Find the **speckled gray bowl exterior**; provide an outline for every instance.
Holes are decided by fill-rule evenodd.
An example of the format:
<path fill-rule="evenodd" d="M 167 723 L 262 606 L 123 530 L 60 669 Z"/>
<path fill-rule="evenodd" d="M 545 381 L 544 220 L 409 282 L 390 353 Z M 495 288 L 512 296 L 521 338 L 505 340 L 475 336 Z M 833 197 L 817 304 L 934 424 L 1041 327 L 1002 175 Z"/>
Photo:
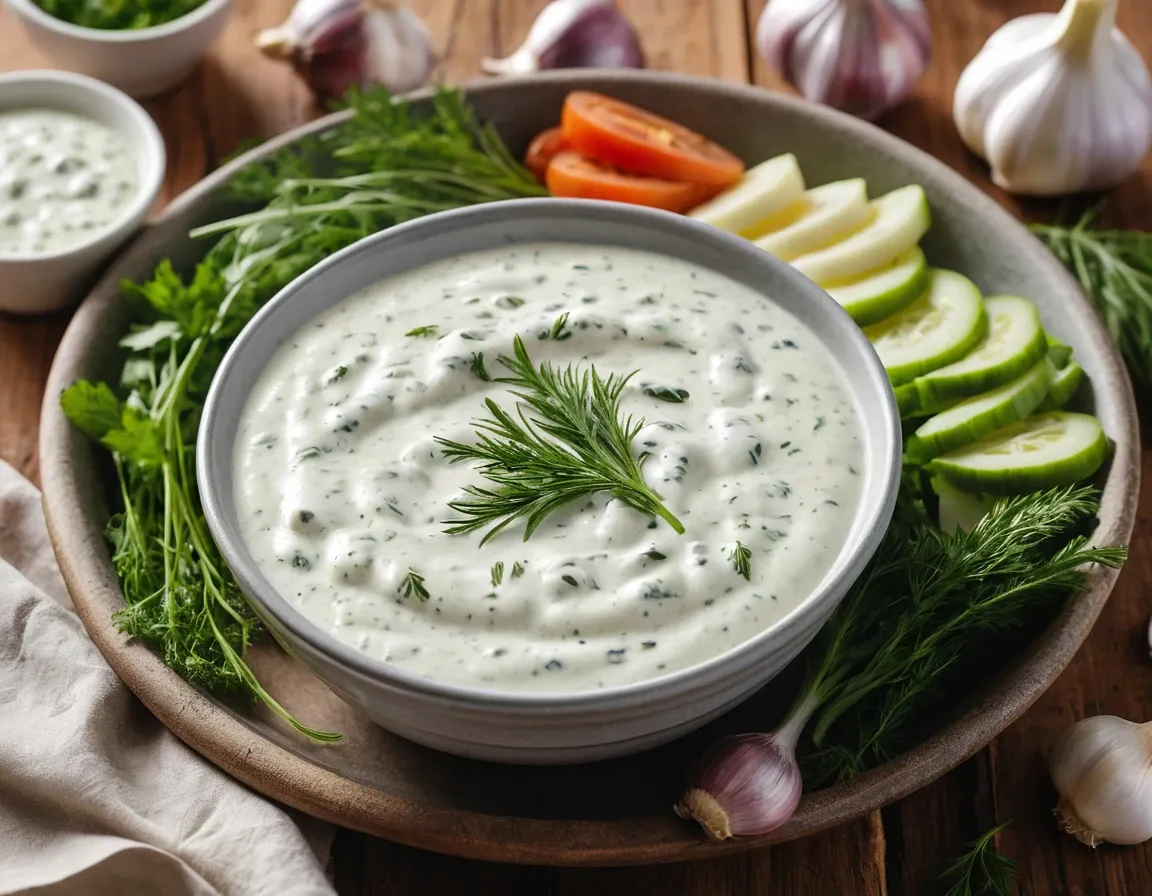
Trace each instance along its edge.
<path fill-rule="evenodd" d="M 197 476 L 208 527 L 256 610 L 287 650 L 320 678 L 386 728 L 428 746 L 476 759 L 533 764 L 555 764 L 599 760 L 634 753 L 668 742 L 708 722 L 764 686 L 809 643 L 874 554 L 890 520 L 900 479 L 901 427 L 886 373 L 870 343 L 839 305 L 811 281 L 750 242 L 679 215 L 615 203 L 546 198 L 503 202 L 438 213 L 366 238 L 318 264 L 276 295 L 241 332 L 221 363 L 206 402 L 197 445 Z M 268 581 L 244 544 L 236 514 L 234 484 L 235 439 L 246 402 L 272 355 L 315 316 L 374 283 L 461 254 L 543 242 L 617 247 L 656 253 L 714 270 L 755 290 L 807 326 L 837 365 L 861 419 L 862 451 L 858 461 L 862 499 L 840 555 L 818 587 L 785 616 L 737 648 L 686 670 L 629 686 L 565 694 L 502 693 L 442 683 L 414 675 L 362 653 L 308 622 Z"/>
<path fill-rule="evenodd" d="M 108 621 L 123 601 L 102 534 L 108 510 L 107 467 L 102 456 L 62 417 L 57 401 L 60 390 L 79 377 L 115 377 L 120 369 L 115 343 L 127 327 L 127 312 L 117 294 L 121 277 L 143 278 L 163 256 L 185 266 L 204 251 L 186 237 L 191 225 L 217 219 L 226 208 L 215 192 L 235 167 L 300 135 L 298 131 L 271 142 L 213 175 L 170 205 L 163 218 L 129 249 L 79 308 L 61 346 L 47 388 L 39 443 L 45 507 L 56 552 L 78 611 L 98 648 L 143 702 L 182 739 L 240 780 L 267 795 L 329 821 L 419 847 L 490 860 L 548 864 L 629 864 L 707 858 L 801 837 L 852 820 L 921 788 L 974 754 L 1011 723 L 1055 680 L 1087 635 L 1115 583 L 1116 572 L 1098 569 L 1030 649 L 994 670 L 942 719 L 938 731 L 898 758 L 847 783 L 806 795 L 789 823 L 765 837 L 721 843 L 702 842 L 697 830 L 669 812 L 685 769 L 713 737 L 733 731 L 762 729 L 774 723 L 790 694 L 772 685 L 697 733 L 634 757 L 575 766 L 517 767 L 461 759 L 413 744 L 370 722 L 280 650 L 260 645 L 249 658 L 274 695 L 309 724 L 345 733 L 335 747 L 308 743 L 261 710 L 225 705 L 189 687 L 145 646 L 125 640 Z M 1067 274 L 1017 221 L 948 167 L 879 129 L 823 108 L 756 88 L 658 73 L 569 71 L 473 84 L 468 93 L 480 117 L 495 122 L 514 150 L 521 150 L 538 129 L 556 124 L 563 96 L 572 88 L 600 90 L 677 118 L 725 143 L 752 163 L 784 150 L 796 152 L 810 184 L 864 175 L 873 194 L 914 181 L 925 186 L 936 221 L 924 245 L 931 262 L 964 271 L 987 292 L 1016 292 L 1037 301 L 1046 327 L 1073 347 L 1090 380 L 1079 401 L 1097 413 L 1115 444 L 1094 539 L 1100 544 L 1127 543 L 1133 526 L 1139 483 L 1137 418 L 1126 373 L 1098 318 Z M 342 119 L 335 115 L 302 130 L 327 129 Z"/>

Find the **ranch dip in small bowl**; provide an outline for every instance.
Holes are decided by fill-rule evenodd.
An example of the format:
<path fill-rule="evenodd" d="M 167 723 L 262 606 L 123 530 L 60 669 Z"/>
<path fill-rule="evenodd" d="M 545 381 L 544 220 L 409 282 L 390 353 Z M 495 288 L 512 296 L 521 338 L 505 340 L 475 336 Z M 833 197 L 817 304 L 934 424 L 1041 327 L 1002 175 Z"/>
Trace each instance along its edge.
<path fill-rule="evenodd" d="M 148 113 L 131 98 L 109 85 L 83 75 L 54 71 L 19 71 L 0 75 L 0 312 L 37 313 L 55 310 L 77 300 L 102 263 L 143 223 L 162 186 L 166 167 L 165 143 Z"/>
<path fill-rule="evenodd" d="M 217 375 L 201 430 L 198 467 L 209 525 L 244 588 L 283 644 L 383 725 L 422 742 L 468 755 L 519 761 L 571 761 L 633 751 L 695 727 L 768 680 L 809 641 L 874 550 L 892 509 L 900 444 L 890 389 L 870 346 L 840 308 L 802 277 L 745 242 L 667 213 L 572 200 L 524 200 L 433 216 L 361 242 L 297 281 L 260 313 L 236 342 Z"/>

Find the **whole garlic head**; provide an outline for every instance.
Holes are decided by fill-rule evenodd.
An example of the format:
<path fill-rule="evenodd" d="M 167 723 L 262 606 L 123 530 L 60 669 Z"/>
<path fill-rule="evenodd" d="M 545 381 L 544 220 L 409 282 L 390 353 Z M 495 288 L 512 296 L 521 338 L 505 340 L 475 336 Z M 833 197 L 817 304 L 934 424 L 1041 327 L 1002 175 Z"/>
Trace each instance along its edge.
<path fill-rule="evenodd" d="M 1137 724 L 1115 716 L 1096 716 L 1079 721 L 1062 734 L 1053 749 L 1049 764 L 1052 779 L 1060 798 L 1056 813 L 1061 826 L 1083 843 L 1093 847 L 1105 842 L 1121 845 L 1138 844 L 1152 837 L 1152 723 Z"/>
<path fill-rule="evenodd" d="M 766 62 L 784 76 L 806 98 L 869 120 L 903 100 L 923 73 L 932 55 L 928 15 L 922 0 L 769 0 L 758 21 L 755 38 L 757 49 Z"/>
<path fill-rule="evenodd" d="M 1139 168 L 1152 142 L 1152 77 L 1138 52 L 1114 25 L 1118 0 L 1067 0 L 1058 14 L 1032 14 L 1013 19 L 992 35 L 961 75 L 954 97 L 954 119 L 961 137 L 970 149 L 990 163 L 993 182 L 1008 191 L 1024 195 L 1050 196 L 1111 187 Z"/>

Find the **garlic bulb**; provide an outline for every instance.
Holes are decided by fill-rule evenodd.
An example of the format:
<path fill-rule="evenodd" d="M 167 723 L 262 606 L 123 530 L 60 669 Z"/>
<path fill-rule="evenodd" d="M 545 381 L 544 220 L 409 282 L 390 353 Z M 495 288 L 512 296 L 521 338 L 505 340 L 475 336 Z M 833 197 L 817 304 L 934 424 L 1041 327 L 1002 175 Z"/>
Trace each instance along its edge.
<path fill-rule="evenodd" d="M 552 0 L 538 15 L 522 45 L 511 55 L 502 59 L 485 58 L 481 62 L 482 69 L 491 74 L 523 74 L 547 69 L 576 67 L 643 68 L 645 63 L 643 52 L 633 26 L 612 0 Z"/>
<path fill-rule="evenodd" d="M 1140 843 L 1152 838 L 1152 723 L 1137 724 L 1114 716 L 1099 716 L 1082 720 L 1064 732 L 1054 748 L 1050 761 L 1050 773 L 1060 798 L 1056 813 L 1062 827 L 1082 842 L 1093 847 L 1105 842 L 1124 845 Z"/>
<path fill-rule="evenodd" d="M 870 120 L 902 100 L 926 69 L 932 51 L 927 13 L 921 0 L 770 0 L 758 21 L 755 40 L 760 54 L 807 98 Z"/>
<path fill-rule="evenodd" d="M 342 97 L 350 87 L 381 84 L 395 93 L 411 90 L 425 83 L 435 61 L 429 32 L 420 19 L 406 7 L 391 0 L 297 0 L 287 20 L 279 26 L 260 31 L 255 38 L 256 46 L 269 57 L 290 60 L 302 74 L 315 92 L 324 97 Z"/>
<path fill-rule="evenodd" d="M 961 137 L 971 150 L 989 162 L 994 183 L 1016 194 L 1046 196 L 1112 187 L 1138 168 L 1152 143 L 1152 79 L 1138 52 L 1114 25 L 1118 0 L 1067 0 L 1058 14 L 1033 14 L 1013 19 L 993 34 L 961 75 L 954 99 L 954 118 Z"/>

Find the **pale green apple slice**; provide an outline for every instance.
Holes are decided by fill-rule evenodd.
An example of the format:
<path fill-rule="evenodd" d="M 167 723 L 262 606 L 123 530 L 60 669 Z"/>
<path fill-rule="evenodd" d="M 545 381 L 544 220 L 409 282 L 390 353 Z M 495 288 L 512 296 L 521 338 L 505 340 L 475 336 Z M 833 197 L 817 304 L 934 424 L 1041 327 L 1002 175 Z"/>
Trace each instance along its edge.
<path fill-rule="evenodd" d="M 860 276 L 875 270 L 915 246 L 930 227 L 930 212 L 926 196 L 921 186 L 912 185 L 891 192 L 873 201 L 874 217 L 870 224 L 840 242 L 818 251 L 802 255 L 791 262 L 793 266 L 818 284 L 824 285 Z"/>
<path fill-rule="evenodd" d="M 825 248 L 844 239 L 869 224 L 875 212 L 868 200 L 865 179 L 857 178 L 828 184 L 806 191 L 807 210 L 798 220 L 756 239 L 756 245 L 783 260 L 790 261 L 802 255 Z"/>
<path fill-rule="evenodd" d="M 688 216 L 732 233 L 749 236 L 758 234 L 778 216 L 791 209 L 804 199 L 805 184 L 796 157 L 789 153 L 768 160 L 748 170 L 737 184 L 689 212 Z"/>
<path fill-rule="evenodd" d="M 879 323 L 863 329 L 886 368 L 892 386 L 899 386 L 921 375 L 964 357 L 984 335 L 987 323 L 980 291 L 970 280 L 955 272 L 939 269 L 930 269 L 927 290 L 923 295 L 905 309 Z"/>
<path fill-rule="evenodd" d="M 927 286 L 929 269 L 922 251 L 914 246 L 886 266 L 862 277 L 826 286 L 827 291 L 861 327 L 880 322 L 908 306 L 924 293 Z"/>

